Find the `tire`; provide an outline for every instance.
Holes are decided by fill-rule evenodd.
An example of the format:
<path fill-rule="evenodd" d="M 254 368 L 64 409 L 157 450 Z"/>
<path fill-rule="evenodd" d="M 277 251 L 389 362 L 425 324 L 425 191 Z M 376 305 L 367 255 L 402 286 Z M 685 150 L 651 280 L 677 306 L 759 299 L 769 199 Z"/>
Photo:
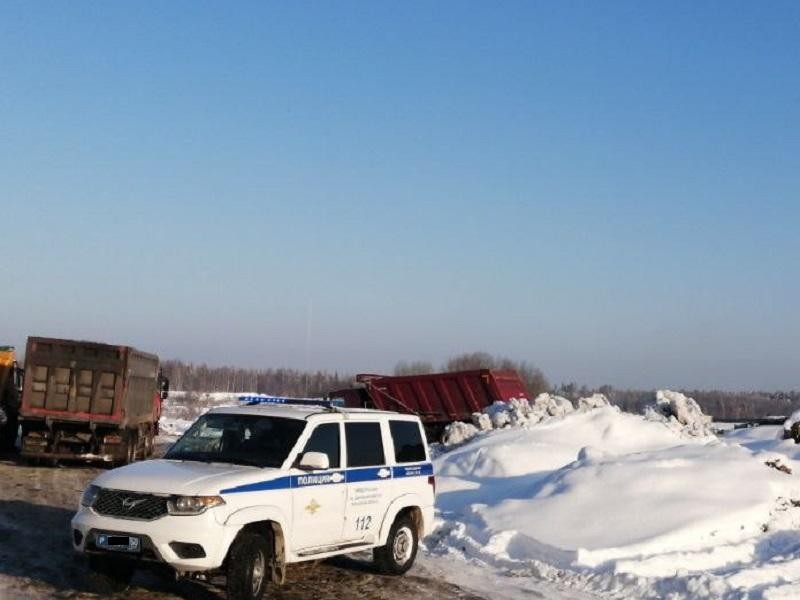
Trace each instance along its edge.
<path fill-rule="evenodd" d="M 381 573 L 389 575 L 402 575 L 410 569 L 414 562 L 418 549 L 418 533 L 409 513 L 403 513 L 397 517 L 391 528 L 385 545 L 374 549 L 373 554 L 374 564 Z"/>
<path fill-rule="evenodd" d="M 128 588 L 135 572 L 136 568 L 135 564 L 128 560 L 105 556 L 92 555 L 89 557 L 90 577 L 93 586 L 99 594 L 104 595 L 122 592 Z"/>
<path fill-rule="evenodd" d="M 137 454 L 137 448 L 138 440 L 135 430 L 125 430 L 121 433 L 124 456 L 121 458 L 117 457 L 113 458 L 110 464 L 111 468 L 117 468 L 135 462 Z"/>
<path fill-rule="evenodd" d="M 258 533 L 243 532 L 236 539 L 230 551 L 227 569 L 227 600 L 260 600 L 264 595 L 269 578 L 272 549 L 267 539 Z"/>

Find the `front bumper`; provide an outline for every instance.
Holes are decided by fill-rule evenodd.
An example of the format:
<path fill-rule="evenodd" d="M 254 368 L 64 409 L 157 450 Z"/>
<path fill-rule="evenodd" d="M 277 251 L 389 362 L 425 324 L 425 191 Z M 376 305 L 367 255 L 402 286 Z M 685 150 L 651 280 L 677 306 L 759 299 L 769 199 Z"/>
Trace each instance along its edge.
<path fill-rule="evenodd" d="M 213 508 L 198 516 L 166 516 L 150 521 L 117 518 L 100 515 L 89 508 L 83 507 L 71 520 L 73 546 L 76 551 L 89 554 L 96 553 L 111 554 L 106 550 L 99 550 L 95 545 L 95 536 L 99 532 L 142 537 L 142 552 L 135 554 L 113 552 L 114 556 L 164 563 L 180 572 L 207 571 L 219 568 L 223 563 L 229 547 L 241 526 L 228 526 L 219 524 L 213 514 Z M 181 558 L 175 549 L 188 544 L 201 546 L 205 556 L 197 558 Z"/>

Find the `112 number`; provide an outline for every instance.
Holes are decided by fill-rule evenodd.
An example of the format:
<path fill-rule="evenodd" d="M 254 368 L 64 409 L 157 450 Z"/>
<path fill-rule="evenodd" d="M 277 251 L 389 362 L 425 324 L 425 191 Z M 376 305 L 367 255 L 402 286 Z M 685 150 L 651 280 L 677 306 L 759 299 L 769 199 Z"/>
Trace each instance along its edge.
<path fill-rule="evenodd" d="M 355 522 L 356 524 L 356 530 L 363 531 L 367 530 L 371 527 L 372 516 L 363 516 L 357 518 Z"/>

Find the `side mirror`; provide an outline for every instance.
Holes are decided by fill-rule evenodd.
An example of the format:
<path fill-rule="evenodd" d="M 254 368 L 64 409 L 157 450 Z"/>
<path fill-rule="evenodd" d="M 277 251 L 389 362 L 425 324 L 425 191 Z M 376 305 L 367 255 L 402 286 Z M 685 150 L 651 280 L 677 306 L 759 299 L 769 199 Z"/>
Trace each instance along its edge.
<path fill-rule="evenodd" d="M 170 383 L 168 378 L 161 376 L 159 382 L 160 393 L 160 397 L 162 401 L 168 399 Z"/>
<path fill-rule="evenodd" d="M 318 452 L 307 452 L 303 454 L 299 463 L 298 468 L 305 470 L 325 470 L 330 468 L 330 462 L 327 454 Z"/>
<path fill-rule="evenodd" d="M 15 361 L 13 371 L 13 386 L 20 394 L 23 390 L 24 376 L 24 369 L 20 368 Z"/>

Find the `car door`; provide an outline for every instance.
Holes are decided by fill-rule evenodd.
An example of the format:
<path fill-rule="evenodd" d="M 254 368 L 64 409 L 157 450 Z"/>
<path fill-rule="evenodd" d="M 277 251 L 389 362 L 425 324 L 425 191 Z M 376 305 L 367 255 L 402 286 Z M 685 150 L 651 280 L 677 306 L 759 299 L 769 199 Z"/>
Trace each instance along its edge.
<path fill-rule="evenodd" d="M 387 465 L 384 438 L 387 434 L 379 421 L 351 421 L 344 424 L 345 430 L 347 469 L 347 489 L 346 518 L 344 524 L 344 539 L 350 542 L 359 541 L 370 543 L 375 541 L 382 520 L 391 498 L 392 471 Z"/>
<path fill-rule="evenodd" d="M 433 484 L 431 478 L 433 474 L 433 466 L 429 461 L 425 442 L 424 431 L 420 423 L 414 420 L 396 418 L 389 420 L 389 426 L 394 454 L 393 479 L 393 493 L 394 499 L 406 494 L 416 494 L 426 502 L 433 505 L 434 493 Z"/>
<path fill-rule="evenodd" d="M 339 544 L 341 540 L 346 498 L 345 473 L 342 467 L 342 451 L 341 428 L 339 423 L 320 423 L 314 428 L 302 451 L 298 456 L 298 464 L 304 452 L 320 452 L 329 456 L 330 469 L 304 472 L 294 468 L 292 479 L 292 502 L 293 516 L 292 547 L 295 551 Z"/>

